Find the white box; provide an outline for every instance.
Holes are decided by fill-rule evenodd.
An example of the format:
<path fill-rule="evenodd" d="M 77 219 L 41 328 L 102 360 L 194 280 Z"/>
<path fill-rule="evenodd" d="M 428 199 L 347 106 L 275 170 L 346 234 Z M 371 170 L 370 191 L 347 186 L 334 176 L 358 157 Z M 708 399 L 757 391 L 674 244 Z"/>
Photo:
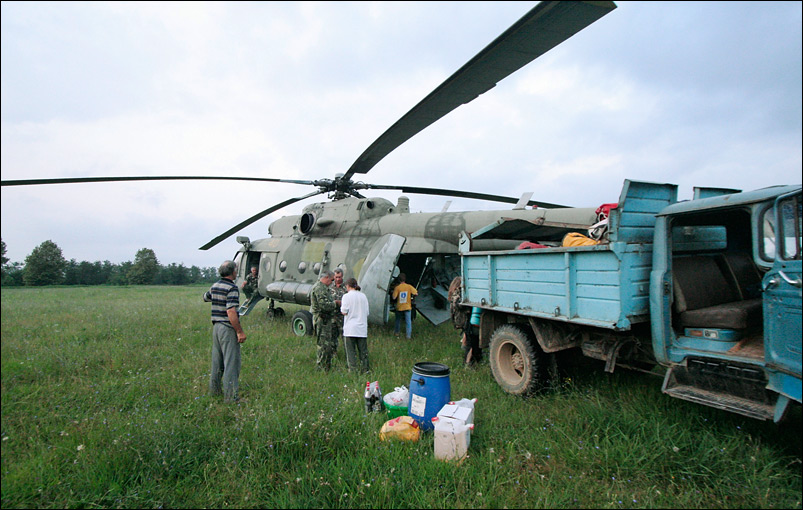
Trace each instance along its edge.
<path fill-rule="evenodd" d="M 474 409 L 453 404 L 447 404 L 436 414 L 440 418 L 447 418 L 461 421 L 463 424 L 468 425 L 473 424 L 474 414 Z"/>
<path fill-rule="evenodd" d="M 471 432 L 474 425 L 467 425 L 460 420 L 444 417 L 433 417 L 434 433 L 434 454 L 435 458 L 443 460 L 460 460 L 466 456 L 470 443 Z"/>

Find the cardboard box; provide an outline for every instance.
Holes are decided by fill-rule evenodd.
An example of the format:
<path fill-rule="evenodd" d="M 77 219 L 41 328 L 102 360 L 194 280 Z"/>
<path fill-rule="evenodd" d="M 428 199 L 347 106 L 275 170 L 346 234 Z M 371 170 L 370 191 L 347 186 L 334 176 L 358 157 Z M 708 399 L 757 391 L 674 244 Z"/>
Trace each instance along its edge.
<path fill-rule="evenodd" d="M 447 404 L 436 414 L 440 418 L 447 418 L 459 421 L 466 425 L 473 424 L 474 414 L 473 408 L 470 408 L 453 404 Z"/>

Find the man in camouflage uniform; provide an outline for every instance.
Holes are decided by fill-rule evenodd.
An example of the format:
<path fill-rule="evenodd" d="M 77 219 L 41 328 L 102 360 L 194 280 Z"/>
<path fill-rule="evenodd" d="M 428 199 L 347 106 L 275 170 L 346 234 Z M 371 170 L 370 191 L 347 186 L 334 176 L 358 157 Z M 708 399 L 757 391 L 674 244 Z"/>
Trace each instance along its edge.
<path fill-rule="evenodd" d="M 343 280 L 343 270 L 337 267 L 334 271 L 334 279 L 329 288 L 333 299 L 338 305 L 335 314 L 335 321 L 337 330 L 335 334 L 335 349 L 334 354 L 336 354 L 339 340 L 342 335 L 344 321 L 344 317 L 340 310 L 340 303 L 347 291 L 346 286 Z"/>
<path fill-rule="evenodd" d="M 313 317 L 313 324 L 317 342 L 317 369 L 328 371 L 331 367 L 331 361 L 337 346 L 337 327 L 335 321 L 335 313 L 339 307 L 339 301 L 336 303 L 328 286 L 333 282 L 334 274 L 330 271 L 321 272 L 319 279 L 312 287 L 310 297 L 310 311 Z"/>
<path fill-rule="evenodd" d="M 256 292 L 258 288 L 258 283 L 257 266 L 252 266 L 250 274 L 247 275 L 243 284 L 243 290 L 246 296 L 249 301 Z"/>

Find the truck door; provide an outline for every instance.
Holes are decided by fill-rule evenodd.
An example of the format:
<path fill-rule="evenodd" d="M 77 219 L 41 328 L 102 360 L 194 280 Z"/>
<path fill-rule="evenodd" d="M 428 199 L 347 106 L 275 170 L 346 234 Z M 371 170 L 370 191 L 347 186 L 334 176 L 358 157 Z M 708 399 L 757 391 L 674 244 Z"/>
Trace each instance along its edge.
<path fill-rule="evenodd" d="M 801 338 L 803 333 L 801 322 L 801 192 L 798 191 L 778 198 L 775 203 L 775 258 L 773 266 L 763 277 L 764 303 L 765 358 L 769 379 L 768 387 L 786 398 L 801 402 Z"/>
<path fill-rule="evenodd" d="M 388 322 L 389 314 L 389 289 L 401 250 L 406 240 L 404 237 L 393 234 L 386 234 L 375 242 L 368 254 L 358 276 L 358 284 L 368 300 L 369 306 L 369 323 L 382 325 Z"/>

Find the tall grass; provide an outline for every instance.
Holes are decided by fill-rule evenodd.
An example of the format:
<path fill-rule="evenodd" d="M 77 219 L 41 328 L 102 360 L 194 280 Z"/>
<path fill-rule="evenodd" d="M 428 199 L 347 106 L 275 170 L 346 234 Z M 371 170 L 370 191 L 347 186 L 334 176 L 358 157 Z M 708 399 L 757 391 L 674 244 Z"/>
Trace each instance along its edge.
<path fill-rule="evenodd" d="M 209 306 L 199 298 L 206 287 L 69 288 L 2 289 L 2 508 L 182 507 L 393 508 L 505 507 L 510 508 L 801 508 L 801 409 L 779 426 L 676 400 L 660 393 L 660 378 L 624 372 L 608 374 L 586 364 L 572 368 L 557 391 L 525 400 L 505 394 L 495 382 L 486 363 L 476 368 L 464 368 L 456 332 L 448 324 L 435 328 L 419 317 L 414 323 L 413 340 L 394 337 L 390 326 L 369 328 L 370 379 L 379 381 L 384 392 L 410 382 L 412 366 L 418 361 L 437 361 L 450 367 L 451 398 L 477 397 L 476 426 L 467 457 L 461 464 L 433 459 L 433 434 L 424 435 L 419 442 L 380 441 L 377 433 L 388 416 L 364 413 L 362 395 L 367 376 L 347 373 L 342 346 L 330 373 L 316 372 L 313 337 L 296 338 L 290 331 L 290 316 L 300 307 L 286 307 L 286 318 L 267 321 L 262 303 L 243 322 L 249 338 L 244 345 L 239 404 L 228 404 L 207 395 L 210 342 Z"/>

